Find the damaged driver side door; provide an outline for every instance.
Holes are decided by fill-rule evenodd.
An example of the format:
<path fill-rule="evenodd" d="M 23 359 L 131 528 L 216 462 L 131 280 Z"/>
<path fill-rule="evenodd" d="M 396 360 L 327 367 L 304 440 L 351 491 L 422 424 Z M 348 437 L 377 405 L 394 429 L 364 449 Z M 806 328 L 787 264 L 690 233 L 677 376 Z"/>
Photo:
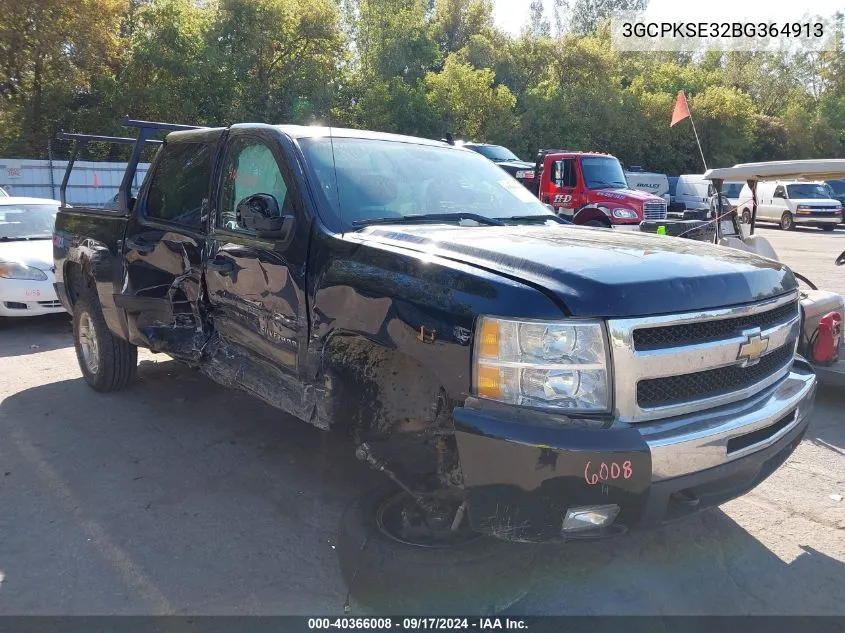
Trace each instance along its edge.
<path fill-rule="evenodd" d="M 155 160 L 150 175 L 141 191 L 128 224 L 123 244 L 125 271 L 122 293 L 116 298 L 117 305 L 126 311 L 129 341 L 186 360 L 197 360 L 207 335 L 201 313 L 203 253 L 205 249 L 211 175 L 220 131 L 192 135 L 186 139 L 167 142 Z"/>

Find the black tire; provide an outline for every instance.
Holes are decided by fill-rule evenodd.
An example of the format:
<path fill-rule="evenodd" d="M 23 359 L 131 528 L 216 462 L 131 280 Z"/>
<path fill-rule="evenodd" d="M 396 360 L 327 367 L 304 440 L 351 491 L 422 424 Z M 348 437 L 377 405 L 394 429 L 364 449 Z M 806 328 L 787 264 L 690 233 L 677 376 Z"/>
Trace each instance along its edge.
<path fill-rule="evenodd" d="M 379 614 L 443 614 L 486 615 L 500 612 L 524 597 L 531 587 L 535 547 L 529 544 L 512 543 L 480 535 L 476 538 L 459 544 L 437 547 L 413 546 L 393 538 L 380 528 L 377 521 L 378 512 L 384 503 L 402 491 L 393 486 L 386 486 L 356 497 L 345 510 L 341 520 L 337 551 L 341 573 L 352 597 Z"/>
<path fill-rule="evenodd" d="M 610 228 L 608 224 L 599 220 L 590 220 L 586 222 L 585 221 L 584 226 L 588 226 L 606 228 Z"/>
<path fill-rule="evenodd" d="M 835 230 L 836 229 L 836 225 L 825 225 L 821 227 L 823 231 L 827 232 L 831 232 Z"/>
<path fill-rule="evenodd" d="M 751 211 L 747 209 L 742 210 L 741 219 L 741 223 L 744 224 L 751 224 L 752 214 L 751 216 Z"/>
<path fill-rule="evenodd" d="M 790 231 L 794 230 L 795 226 L 793 217 L 791 213 L 787 211 L 783 213 L 780 222 L 780 228 L 785 231 Z"/>
<path fill-rule="evenodd" d="M 137 347 L 114 335 L 108 328 L 97 300 L 89 296 L 82 296 L 75 302 L 73 313 L 73 334 L 78 362 L 84 378 L 93 389 L 100 392 L 109 392 L 124 389 L 135 375 L 137 368 Z M 80 339 L 80 323 L 85 323 L 93 332 L 93 336 L 96 341 L 98 362 L 96 368 L 92 369 L 86 361 L 83 345 Z"/>

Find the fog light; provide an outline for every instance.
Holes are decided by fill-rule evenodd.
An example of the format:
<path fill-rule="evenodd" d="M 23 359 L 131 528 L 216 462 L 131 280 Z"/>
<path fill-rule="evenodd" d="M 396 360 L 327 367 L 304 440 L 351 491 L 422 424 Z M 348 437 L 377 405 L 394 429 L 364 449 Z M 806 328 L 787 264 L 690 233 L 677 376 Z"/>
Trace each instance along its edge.
<path fill-rule="evenodd" d="M 568 509 L 562 524 L 562 532 L 577 532 L 602 527 L 608 525 L 613 522 L 620 510 L 620 506 L 613 504 L 606 505 L 578 507 Z"/>

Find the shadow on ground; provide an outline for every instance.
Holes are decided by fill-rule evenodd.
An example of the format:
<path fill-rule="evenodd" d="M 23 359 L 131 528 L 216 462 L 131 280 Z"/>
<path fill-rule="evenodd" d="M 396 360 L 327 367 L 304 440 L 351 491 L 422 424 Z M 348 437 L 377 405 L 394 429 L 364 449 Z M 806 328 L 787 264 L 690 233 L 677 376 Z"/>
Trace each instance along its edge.
<path fill-rule="evenodd" d="M 22 356 L 35 353 L 73 346 L 71 318 L 69 314 L 61 313 L 27 318 L 0 318 L 0 358 L 5 357 Z"/>
<path fill-rule="evenodd" d="M 177 362 L 146 362 L 139 367 L 139 379 L 126 392 L 97 395 L 80 379 L 47 384 L 11 395 L 0 404 L 0 535 L 0 562 L 7 577 L 0 592 L 0 612 L 10 614 L 341 614 L 347 593 L 339 574 L 334 547 L 339 518 L 349 498 L 382 481 L 355 460 L 350 444 L 299 422 L 241 393 L 221 388 Z M 845 613 L 840 594 L 845 582 L 845 564 L 805 546 L 787 563 L 720 510 L 659 531 L 633 534 L 618 540 L 541 547 L 534 591 L 510 612 L 522 614 Z"/>

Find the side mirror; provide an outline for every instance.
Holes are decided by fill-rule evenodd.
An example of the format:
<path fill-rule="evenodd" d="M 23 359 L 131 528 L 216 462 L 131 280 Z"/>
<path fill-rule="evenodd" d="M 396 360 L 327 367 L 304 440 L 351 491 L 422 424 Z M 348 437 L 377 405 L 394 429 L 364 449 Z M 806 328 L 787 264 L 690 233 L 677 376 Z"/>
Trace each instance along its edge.
<path fill-rule="evenodd" d="M 255 232 L 257 237 L 282 241 L 287 240 L 293 233 L 293 228 L 295 221 L 294 215 L 284 216 L 275 197 L 269 194 L 258 193 L 245 198 L 236 206 L 236 221 L 239 228 Z"/>

